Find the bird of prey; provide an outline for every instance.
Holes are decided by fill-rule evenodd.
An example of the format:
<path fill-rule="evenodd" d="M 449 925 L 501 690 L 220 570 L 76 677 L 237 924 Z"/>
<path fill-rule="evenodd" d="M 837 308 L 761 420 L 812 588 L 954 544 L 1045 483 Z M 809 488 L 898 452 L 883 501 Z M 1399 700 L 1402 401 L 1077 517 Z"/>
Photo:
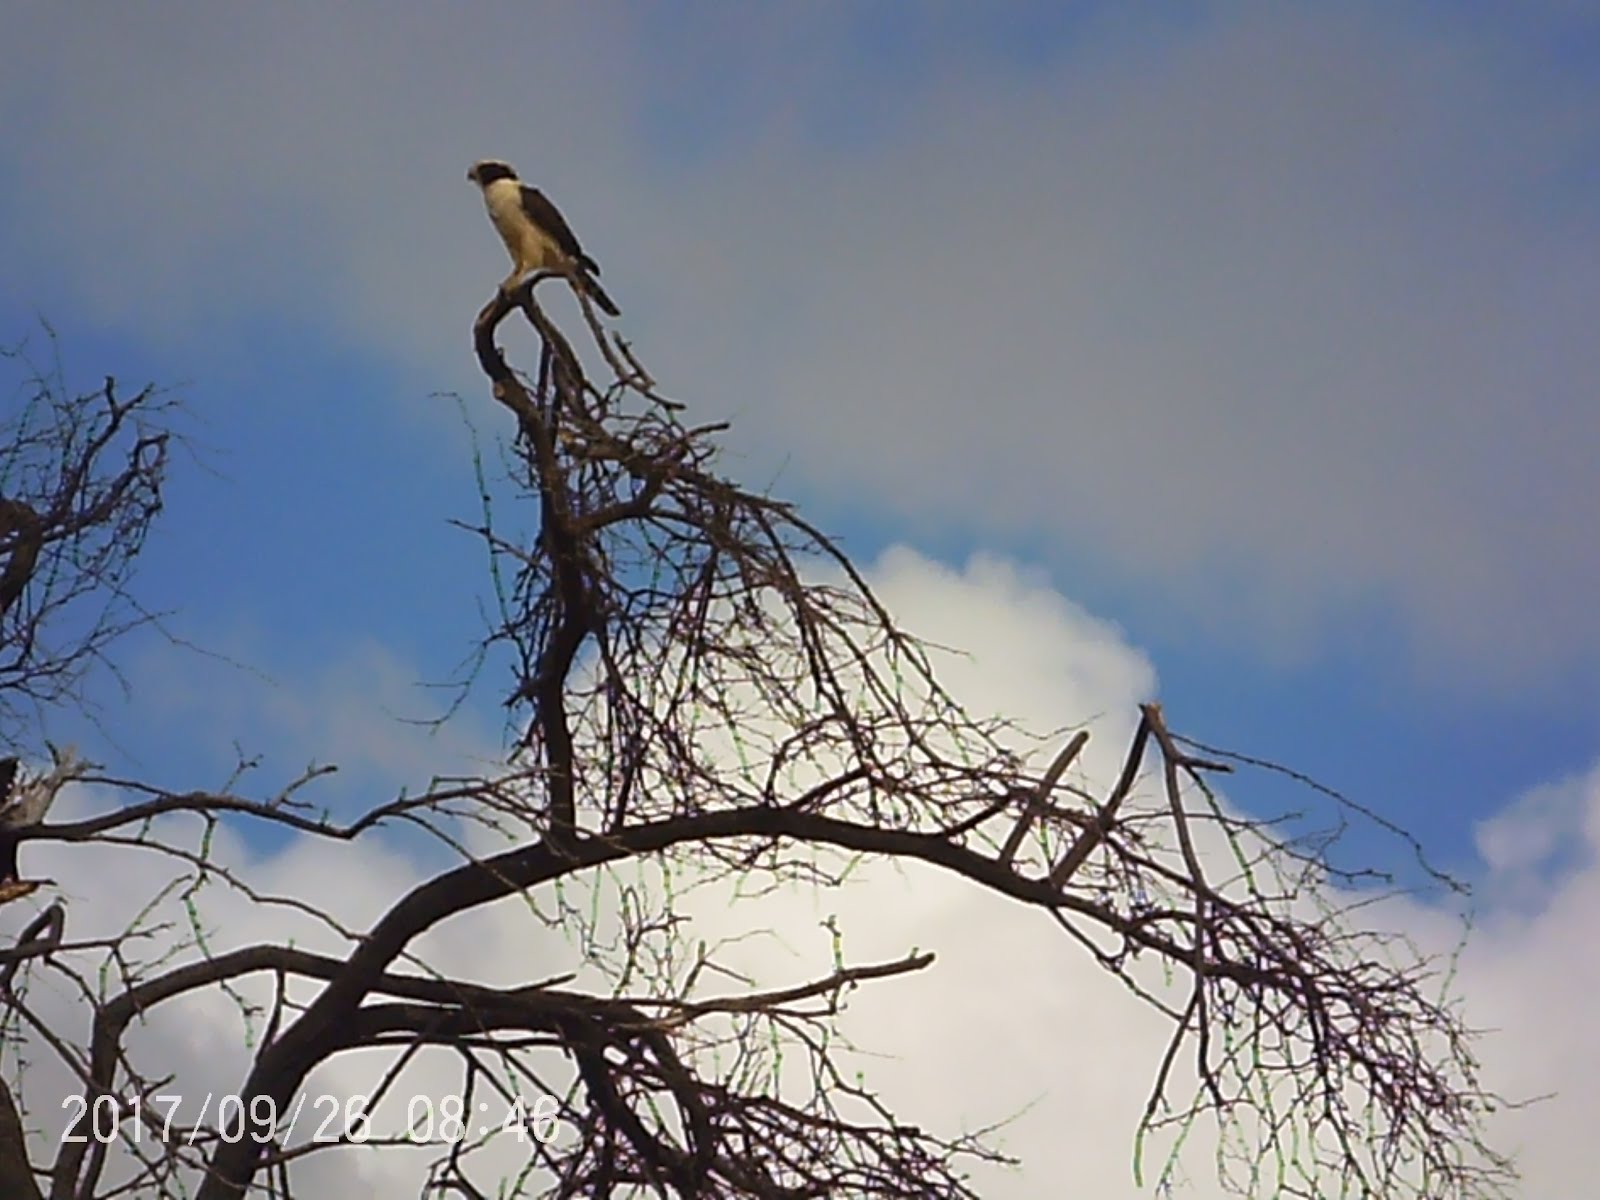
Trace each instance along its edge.
<path fill-rule="evenodd" d="M 498 160 L 482 160 L 472 166 L 466 176 L 481 188 L 489 217 L 504 242 L 514 264 L 513 272 L 500 287 L 508 293 L 513 285 L 535 270 L 554 270 L 565 274 L 606 313 L 616 317 L 620 311 L 598 282 L 600 268 L 583 250 L 562 215 L 541 191 L 522 182 L 509 164 Z"/>

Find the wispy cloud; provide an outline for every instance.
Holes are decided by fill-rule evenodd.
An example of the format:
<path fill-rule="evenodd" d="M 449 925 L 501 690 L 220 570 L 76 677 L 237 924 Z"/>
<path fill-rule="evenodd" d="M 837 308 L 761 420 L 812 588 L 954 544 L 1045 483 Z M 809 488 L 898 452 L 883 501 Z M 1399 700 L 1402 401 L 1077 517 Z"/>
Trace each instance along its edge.
<path fill-rule="evenodd" d="M 433 382 L 465 379 L 462 324 L 501 265 L 461 171 L 482 152 L 515 158 L 562 200 L 603 263 L 648 359 L 671 389 L 740 415 L 739 437 L 762 471 L 784 458 L 797 479 L 978 536 L 1039 533 L 1151 591 L 1171 613 L 1250 643 L 1316 649 L 1320 626 L 1369 604 L 1394 614 L 1430 670 L 1499 682 L 1559 675 L 1600 652 L 1599 568 L 1590 535 L 1600 356 L 1587 318 L 1600 304 L 1594 77 L 1555 58 L 1560 14 L 1438 23 L 1385 7 L 1303 10 L 1241 4 L 1190 17 L 1097 13 L 1070 27 L 1042 26 L 1033 46 L 970 35 L 955 10 L 937 10 L 873 72 L 873 25 L 838 9 L 659 28 L 579 14 L 329 12 L 307 25 L 266 9 L 226 14 L 175 6 L 182 20 L 34 9 L 9 43 L 7 109 L 28 114 L 0 143 L 13 183 L 4 227 L 21 282 L 76 310 L 183 336 L 243 303 L 425 367 Z"/>

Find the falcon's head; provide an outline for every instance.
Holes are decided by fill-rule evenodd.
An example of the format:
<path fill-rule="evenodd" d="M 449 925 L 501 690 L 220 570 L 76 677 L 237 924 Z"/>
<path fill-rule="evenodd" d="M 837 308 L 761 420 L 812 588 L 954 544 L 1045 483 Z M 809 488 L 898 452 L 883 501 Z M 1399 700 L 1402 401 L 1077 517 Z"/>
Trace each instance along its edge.
<path fill-rule="evenodd" d="M 467 173 L 467 178 L 482 188 L 496 181 L 503 179 L 516 180 L 518 177 L 514 169 L 506 162 L 499 160 L 481 160 L 473 165 Z"/>

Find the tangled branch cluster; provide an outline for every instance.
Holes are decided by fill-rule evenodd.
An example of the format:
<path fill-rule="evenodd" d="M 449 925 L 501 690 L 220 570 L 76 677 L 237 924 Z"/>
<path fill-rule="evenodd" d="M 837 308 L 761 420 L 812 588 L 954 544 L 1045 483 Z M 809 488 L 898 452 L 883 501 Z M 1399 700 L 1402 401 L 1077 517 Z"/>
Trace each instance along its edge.
<path fill-rule="evenodd" d="M 2 355 L 23 367 L 17 398 L 0 424 L 0 727 L 6 736 L 41 707 L 72 697 L 86 667 L 103 660 L 105 647 L 147 617 L 126 591 L 132 570 L 161 502 L 169 438 L 164 422 L 173 404 L 150 387 L 125 397 L 109 376 L 97 391 L 73 395 L 57 367 L 40 368 L 21 346 Z"/>
<path fill-rule="evenodd" d="M 1051 912 L 1067 932 L 1173 1021 L 1172 1038 L 1153 1087 L 1143 1128 L 1187 1127 L 1204 1112 L 1222 1122 L 1224 1176 L 1244 1192 L 1259 1185 L 1265 1161 L 1280 1195 L 1311 1194 L 1331 1186 L 1390 1196 L 1408 1184 L 1426 1195 L 1489 1192 L 1510 1176 L 1475 1133 L 1486 1106 L 1457 1014 L 1430 997 L 1431 966 L 1406 947 L 1348 924 L 1329 885 L 1338 878 L 1322 854 L 1228 812 L 1206 780 L 1228 766 L 1182 749 L 1156 706 L 1146 706 L 1116 784 L 1100 797 L 1064 783 L 1088 736 L 1079 732 L 1038 776 L 1006 744 L 1004 725 L 971 719 L 935 680 L 924 646 L 898 628 L 842 551 L 788 506 L 745 490 L 715 473 L 713 428 L 686 429 L 621 343 L 589 326 L 613 377 L 607 390 L 592 387 L 572 346 L 534 301 L 531 285 L 516 300 L 545 347 L 532 385 L 511 372 L 491 338 L 513 301 L 502 296 L 479 317 L 477 351 L 499 401 L 516 415 L 526 487 L 540 501 L 541 534 L 528 550 L 481 530 L 494 552 L 516 566 L 497 637 L 514 647 L 534 798 L 528 810 L 554 837 L 614 844 L 649 826 L 698 831 L 681 844 L 685 862 L 780 880 L 818 877 L 817 843 L 865 855 L 924 859 Z M 1186 1002 L 1173 1006 L 1151 989 L 1135 960 L 1142 951 L 1191 979 Z M 1168 1095 L 1179 1053 L 1192 1051 L 1193 1102 L 1174 1106 Z M 684 1194 L 809 1195 L 804 1175 L 759 1189 Z M 640 939 L 622 939 L 618 978 L 640 975 Z M 960 1195 L 958 1155 L 944 1146 L 939 1186 Z M 1161 779 L 1153 799 L 1138 792 L 1151 756 Z M 827 1053 L 809 1059 L 814 1079 L 831 1077 Z"/>

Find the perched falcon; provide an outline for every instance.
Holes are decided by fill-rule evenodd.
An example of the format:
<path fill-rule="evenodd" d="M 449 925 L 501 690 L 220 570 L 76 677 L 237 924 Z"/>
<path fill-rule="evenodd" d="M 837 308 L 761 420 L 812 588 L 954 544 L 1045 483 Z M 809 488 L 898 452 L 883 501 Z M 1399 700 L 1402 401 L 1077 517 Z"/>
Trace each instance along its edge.
<path fill-rule="evenodd" d="M 501 286 L 506 291 L 536 269 L 565 272 L 604 312 L 616 317 L 620 311 L 598 282 L 600 270 L 594 260 L 584 253 L 570 227 L 549 199 L 540 190 L 522 183 L 511 166 L 500 160 L 486 160 L 475 163 L 466 176 L 482 189 L 488 214 L 514 262 L 514 271 Z"/>

